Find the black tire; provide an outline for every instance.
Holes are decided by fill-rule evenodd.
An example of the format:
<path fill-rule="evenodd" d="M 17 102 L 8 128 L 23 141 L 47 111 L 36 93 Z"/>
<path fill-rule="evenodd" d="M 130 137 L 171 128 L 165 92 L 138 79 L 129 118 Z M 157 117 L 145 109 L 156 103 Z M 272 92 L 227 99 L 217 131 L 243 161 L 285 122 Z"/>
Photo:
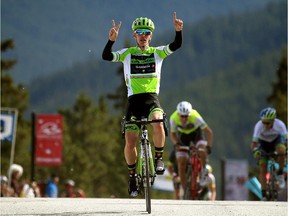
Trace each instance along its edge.
<path fill-rule="evenodd" d="M 277 199 L 278 192 L 277 191 L 276 183 L 277 181 L 275 173 L 276 171 L 274 165 L 271 165 L 270 170 L 270 179 L 271 177 L 270 181 L 269 190 L 270 190 L 269 192 L 271 200 L 272 201 L 276 201 Z"/>
<path fill-rule="evenodd" d="M 191 198 L 191 188 L 192 170 L 191 165 L 188 165 L 186 175 L 186 187 L 184 193 L 184 200 L 190 200 Z"/>
<path fill-rule="evenodd" d="M 148 213 L 149 215 L 151 212 L 151 191 L 150 174 L 150 168 L 149 163 L 148 150 L 146 142 L 144 145 L 144 151 L 145 169 L 143 171 L 144 176 L 145 174 L 143 181 L 147 183 L 145 184 L 144 185 L 144 191 L 146 203 L 146 210 Z"/>

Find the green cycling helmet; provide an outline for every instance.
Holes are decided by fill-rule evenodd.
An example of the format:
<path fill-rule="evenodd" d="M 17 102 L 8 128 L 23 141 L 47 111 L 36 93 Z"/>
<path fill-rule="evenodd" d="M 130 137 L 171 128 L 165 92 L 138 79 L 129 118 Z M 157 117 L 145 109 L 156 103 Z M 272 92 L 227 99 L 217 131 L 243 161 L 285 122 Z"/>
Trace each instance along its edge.
<path fill-rule="evenodd" d="M 146 18 L 141 17 L 139 18 L 137 18 L 132 24 L 132 28 L 133 32 L 138 29 L 148 29 L 153 32 L 155 28 L 153 21 L 151 19 L 144 17 Z"/>
<path fill-rule="evenodd" d="M 261 110 L 260 114 L 260 118 L 263 119 L 270 120 L 274 120 L 276 117 L 276 110 L 273 108 L 267 107 L 269 108 L 266 108 L 262 110 Z"/>

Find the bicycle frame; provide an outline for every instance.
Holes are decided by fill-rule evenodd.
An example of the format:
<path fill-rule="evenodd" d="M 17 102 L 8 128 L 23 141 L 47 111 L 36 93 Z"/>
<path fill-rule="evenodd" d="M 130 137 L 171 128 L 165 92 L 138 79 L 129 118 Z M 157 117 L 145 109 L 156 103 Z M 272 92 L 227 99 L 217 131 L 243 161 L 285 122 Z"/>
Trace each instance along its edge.
<path fill-rule="evenodd" d="M 201 172 L 202 170 L 201 163 L 200 159 L 198 155 L 198 149 L 194 146 L 191 145 L 189 149 L 189 159 L 187 167 L 186 178 L 186 187 L 184 193 L 184 199 L 187 200 L 197 200 L 199 199 L 199 195 L 202 189 L 199 184 Z"/>
<path fill-rule="evenodd" d="M 267 156 L 271 163 L 269 165 L 269 177 L 267 180 L 267 196 L 268 200 L 273 201 L 277 201 L 278 195 L 277 175 L 276 170 L 276 164 L 275 157 L 276 157 L 279 155 L 276 152 L 272 153 L 264 154 Z"/>
<path fill-rule="evenodd" d="M 144 193 L 145 198 L 146 202 L 146 210 L 150 215 L 151 211 L 151 188 L 155 180 L 156 176 L 151 146 L 148 135 L 148 124 L 155 123 L 163 122 L 164 124 L 165 135 L 167 136 L 168 133 L 167 128 L 166 116 L 167 115 L 163 114 L 163 119 L 151 120 L 147 120 L 147 118 L 142 118 L 141 120 L 137 120 L 125 121 L 125 117 L 123 118 L 124 124 L 122 124 L 122 136 L 123 134 L 123 125 L 128 124 L 136 124 L 140 125 L 140 129 L 139 140 L 140 150 L 137 159 L 137 166 L 136 171 L 138 179 L 138 185 L 140 193 Z M 124 129 L 125 132 L 125 126 Z"/>

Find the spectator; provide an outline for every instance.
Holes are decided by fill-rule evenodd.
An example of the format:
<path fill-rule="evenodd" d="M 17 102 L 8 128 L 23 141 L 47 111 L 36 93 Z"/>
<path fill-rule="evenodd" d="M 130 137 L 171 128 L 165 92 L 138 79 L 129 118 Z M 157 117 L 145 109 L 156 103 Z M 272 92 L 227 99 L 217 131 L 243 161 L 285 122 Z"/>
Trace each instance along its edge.
<path fill-rule="evenodd" d="M 9 169 L 8 172 L 8 177 L 10 178 L 11 188 L 12 188 L 14 192 L 13 192 L 12 196 L 17 197 L 19 197 L 21 193 L 23 187 L 19 180 L 23 173 L 23 167 L 17 164 L 12 164 Z"/>
<path fill-rule="evenodd" d="M 65 181 L 65 190 L 61 195 L 61 197 L 74 198 L 76 197 L 76 194 L 74 190 L 75 182 L 73 180 L 69 179 Z"/>
<path fill-rule="evenodd" d="M 37 197 L 41 197 L 41 193 L 40 188 L 37 182 L 36 181 L 32 181 L 31 186 L 31 187 L 33 190 L 34 196 Z"/>
<path fill-rule="evenodd" d="M 86 196 L 85 192 L 81 189 L 79 187 L 76 191 L 76 197 L 83 198 L 87 197 Z M 116 196 L 115 197 L 116 199 Z M 111 198 L 112 198 L 112 197 L 111 196 Z"/>
<path fill-rule="evenodd" d="M 208 172 L 207 177 L 206 185 L 204 185 L 202 190 L 200 194 L 200 200 L 208 200 L 215 201 L 216 199 L 216 182 L 215 177 L 212 172 L 213 171 L 212 167 L 208 164 L 206 164 L 206 168 Z"/>
<path fill-rule="evenodd" d="M 49 179 L 45 189 L 45 196 L 48 197 L 53 198 L 57 198 L 58 196 L 58 187 L 57 185 L 59 181 L 59 176 L 57 174 L 54 173 L 51 175 L 51 179 Z"/>
<path fill-rule="evenodd" d="M 30 186 L 29 181 L 28 179 L 24 179 L 24 180 L 22 184 L 22 189 L 20 195 L 20 197 L 33 198 L 35 197 L 35 195 L 32 187 Z"/>
<path fill-rule="evenodd" d="M 1 184 L 1 197 L 8 197 L 12 196 L 13 192 L 12 187 L 11 189 L 8 185 L 8 178 L 6 176 L 2 176 L 1 174 L 0 178 Z"/>

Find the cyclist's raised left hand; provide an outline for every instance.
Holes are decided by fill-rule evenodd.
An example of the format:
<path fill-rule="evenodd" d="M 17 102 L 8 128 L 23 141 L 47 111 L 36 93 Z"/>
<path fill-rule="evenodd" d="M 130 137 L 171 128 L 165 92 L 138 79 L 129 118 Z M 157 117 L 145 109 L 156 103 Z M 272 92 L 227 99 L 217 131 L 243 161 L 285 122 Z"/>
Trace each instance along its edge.
<path fill-rule="evenodd" d="M 173 15 L 174 19 L 174 24 L 176 32 L 177 31 L 182 31 L 183 27 L 183 21 L 181 19 L 177 19 L 176 14 L 176 13 L 175 11 Z"/>

